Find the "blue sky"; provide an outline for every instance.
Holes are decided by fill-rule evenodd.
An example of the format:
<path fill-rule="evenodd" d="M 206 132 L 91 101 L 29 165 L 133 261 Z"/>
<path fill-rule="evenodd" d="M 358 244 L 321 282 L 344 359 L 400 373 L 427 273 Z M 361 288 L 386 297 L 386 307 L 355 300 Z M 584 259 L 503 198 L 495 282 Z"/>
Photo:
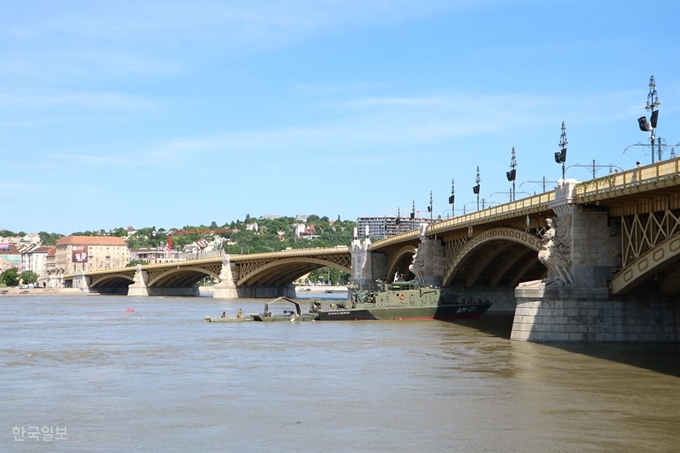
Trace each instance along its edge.
<path fill-rule="evenodd" d="M 644 115 L 650 76 L 654 74 L 661 103 L 657 133 L 670 145 L 680 143 L 680 3 L 676 1 L 589 0 L 307 1 L 22 1 L 0 0 L 0 229 L 62 233 L 124 226 L 167 228 L 229 222 L 246 216 L 311 214 L 353 220 L 360 216 L 409 215 L 413 202 L 424 217 L 432 190 L 435 215 L 450 216 L 451 180 L 455 179 L 456 209 L 474 210 L 476 167 L 481 167 L 481 197 L 492 204 L 507 202 L 510 185 L 506 178 L 513 146 L 517 154 L 517 198 L 543 189 L 536 181 L 561 178 L 561 167 L 553 161 L 564 120 L 568 139 L 567 178 L 591 179 L 591 170 L 578 165 L 615 165 L 625 169 L 651 162 L 650 149 L 648 135 L 638 129 L 637 118 Z"/>

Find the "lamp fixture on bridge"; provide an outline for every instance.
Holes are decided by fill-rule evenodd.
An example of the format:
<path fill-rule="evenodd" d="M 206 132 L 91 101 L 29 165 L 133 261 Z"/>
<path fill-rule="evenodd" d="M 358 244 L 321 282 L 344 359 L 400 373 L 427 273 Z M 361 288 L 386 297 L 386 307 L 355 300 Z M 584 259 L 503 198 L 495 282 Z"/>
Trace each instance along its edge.
<path fill-rule="evenodd" d="M 481 180 L 480 175 L 480 171 L 479 166 L 477 166 L 477 170 L 476 181 L 475 179 L 476 184 L 473 188 L 473 193 L 477 195 L 477 209 L 479 212 L 479 202 L 480 186 Z"/>
<path fill-rule="evenodd" d="M 515 201 L 515 192 L 516 168 L 517 164 L 515 154 L 515 149 L 513 146 L 512 150 L 512 154 L 510 168 L 511 166 L 511 171 L 505 173 L 508 180 L 512 182 L 512 194 L 511 201 Z"/>
<path fill-rule="evenodd" d="M 652 157 L 652 163 L 655 163 L 654 150 L 655 131 L 657 124 L 659 111 L 654 109 L 660 105 L 660 103 L 657 92 L 655 88 L 655 77 L 652 75 L 649 82 L 649 92 L 647 98 L 647 103 L 645 109 L 651 111 L 650 119 L 648 122 L 646 116 L 638 118 L 639 129 L 644 132 L 650 132 L 651 153 Z M 661 154 L 661 146 L 659 145 L 659 153 Z M 661 160 L 661 155 L 659 156 L 659 160 Z"/>
<path fill-rule="evenodd" d="M 565 164 L 567 157 L 567 145 L 568 143 L 566 133 L 566 129 L 565 122 L 562 122 L 561 131 L 560 143 L 558 145 L 561 151 L 555 152 L 554 156 L 555 158 L 555 162 L 559 164 L 560 162 L 562 165 L 562 179 L 565 179 Z"/>
<path fill-rule="evenodd" d="M 455 182 L 453 178 L 452 180 L 452 187 L 451 194 L 448 201 L 451 206 L 452 216 L 455 216 L 455 211 L 454 207 L 455 201 Z"/>

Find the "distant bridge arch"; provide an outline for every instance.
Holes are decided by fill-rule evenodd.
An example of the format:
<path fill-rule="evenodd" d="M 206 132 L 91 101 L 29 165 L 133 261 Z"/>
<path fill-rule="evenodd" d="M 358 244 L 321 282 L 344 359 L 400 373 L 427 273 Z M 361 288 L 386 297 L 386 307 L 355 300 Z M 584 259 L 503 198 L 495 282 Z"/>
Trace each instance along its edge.
<path fill-rule="evenodd" d="M 215 279 L 219 278 L 221 266 L 219 263 L 212 266 L 186 266 L 161 270 L 149 271 L 149 278 L 148 287 L 191 287 L 207 276 L 209 276 Z"/>
<path fill-rule="evenodd" d="M 118 287 L 122 285 L 126 286 L 133 282 L 134 282 L 134 271 L 131 273 L 125 273 L 119 272 L 111 274 L 99 275 L 94 276 L 90 277 L 90 288 L 95 288 Z"/>
<path fill-rule="evenodd" d="M 299 256 L 274 260 L 266 263 L 241 263 L 241 275 L 237 282 L 237 286 L 256 284 L 274 285 L 291 283 L 300 277 L 316 269 L 324 267 L 330 267 L 347 273 L 351 273 L 351 264 L 349 255 L 343 259 L 327 259 L 312 257 Z"/>

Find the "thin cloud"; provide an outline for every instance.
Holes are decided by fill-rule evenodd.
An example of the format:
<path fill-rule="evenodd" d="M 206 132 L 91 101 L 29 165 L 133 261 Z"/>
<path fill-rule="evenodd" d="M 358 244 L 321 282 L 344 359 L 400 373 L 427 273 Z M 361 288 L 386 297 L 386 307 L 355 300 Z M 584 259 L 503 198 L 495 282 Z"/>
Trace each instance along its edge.
<path fill-rule="evenodd" d="M 160 102 L 148 98 L 118 93 L 100 92 L 65 92 L 61 93 L 38 94 L 34 93 L 0 93 L 0 102 L 4 107 L 25 108 L 45 108 L 69 106 L 83 108 L 94 108 L 102 110 L 123 110 L 134 111 L 155 109 L 160 106 Z"/>

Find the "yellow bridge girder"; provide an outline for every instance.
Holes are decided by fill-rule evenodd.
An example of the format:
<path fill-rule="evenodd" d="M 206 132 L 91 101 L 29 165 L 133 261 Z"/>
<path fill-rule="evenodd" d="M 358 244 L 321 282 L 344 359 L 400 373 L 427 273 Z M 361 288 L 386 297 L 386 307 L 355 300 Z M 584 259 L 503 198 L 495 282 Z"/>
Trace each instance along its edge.
<path fill-rule="evenodd" d="M 621 295 L 630 291 L 643 280 L 660 269 L 664 269 L 680 260 L 680 233 L 676 233 L 645 252 L 619 272 L 611 281 L 611 292 L 615 295 Z M 673 295 L 676 291 L 675 285 L 661 285 L 668 287 L 667 292 Z"/>

